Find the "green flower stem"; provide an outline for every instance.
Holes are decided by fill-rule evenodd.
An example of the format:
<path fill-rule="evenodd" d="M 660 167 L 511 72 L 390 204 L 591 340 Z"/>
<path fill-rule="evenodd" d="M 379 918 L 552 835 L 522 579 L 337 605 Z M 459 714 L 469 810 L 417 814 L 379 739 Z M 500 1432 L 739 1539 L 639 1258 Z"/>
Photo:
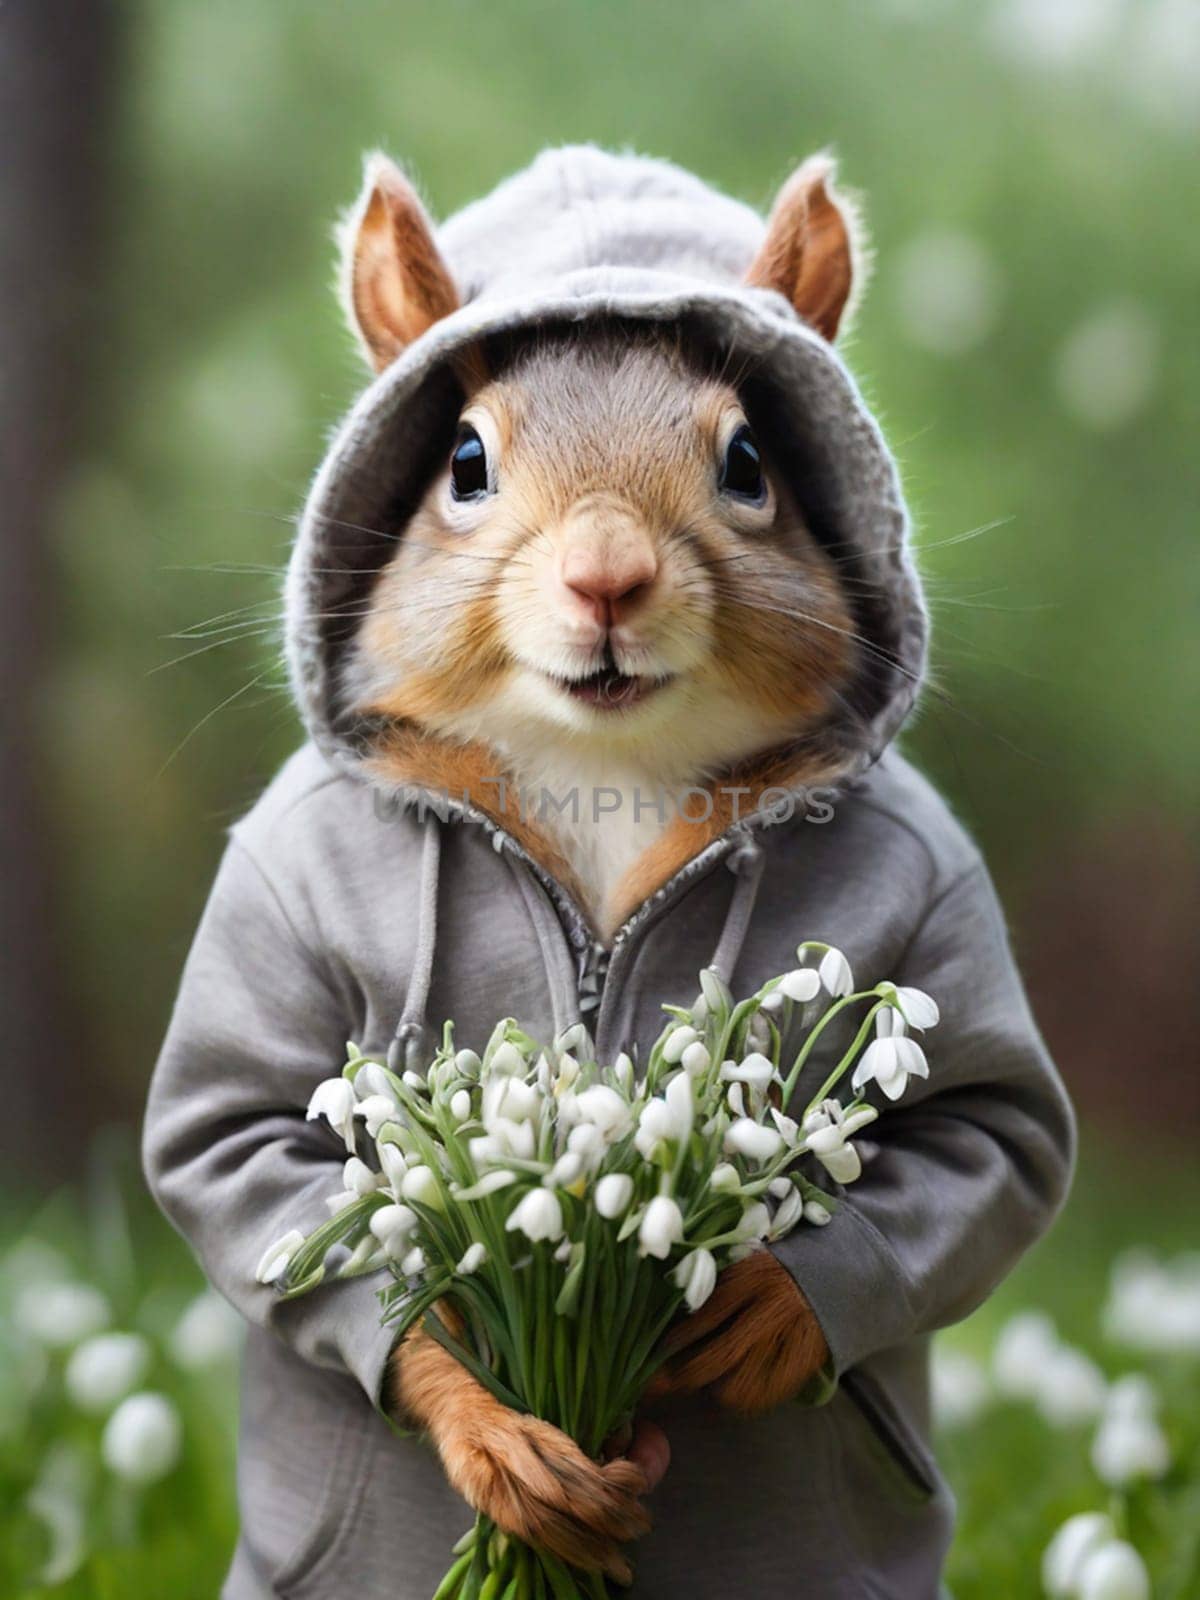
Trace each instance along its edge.
<path fill-rule="evenodd" d="M 871 990 L 854 993 L 835 1002 L 815 1024 L 800 1050 L 783 1085 L 782 1107 L 786 1111 L 804 1068 L 817 1042 L 825 1028 L 844 1010 L 851 1005 L 874 997 L 875 992 Z"/>
<path fill-rule="evenodd" d="M 873 1026 L 876 1015 L 889 1004 L 886 1000 L 879 1000 L 870 1008 L 850 1046 L 816 1094 L 810 1101 L 805 1116 L 825 1100 L 858 1056 Z"/>

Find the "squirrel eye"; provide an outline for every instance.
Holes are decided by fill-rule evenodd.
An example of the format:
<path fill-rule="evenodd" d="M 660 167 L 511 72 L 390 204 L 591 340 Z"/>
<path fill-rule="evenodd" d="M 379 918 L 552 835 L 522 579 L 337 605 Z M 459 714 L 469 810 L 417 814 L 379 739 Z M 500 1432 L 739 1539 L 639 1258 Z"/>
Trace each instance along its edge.
<path fill-rule="evenodd" d="M 477 431 L 469 423 L 460 425 L 459 435 L 451 455 L 451 494 L 453 499 L 461 501 L 481 497 L 488 492 L 488 470 L 485 448 Z"/>
<path fill-rule="evenodd" d="M 749 425 L 742 424 L 729 440 L 720 478 L 720 487 L 723 492 L 748 501 L 761 501 L 765 491 L 760 451 Z"/>

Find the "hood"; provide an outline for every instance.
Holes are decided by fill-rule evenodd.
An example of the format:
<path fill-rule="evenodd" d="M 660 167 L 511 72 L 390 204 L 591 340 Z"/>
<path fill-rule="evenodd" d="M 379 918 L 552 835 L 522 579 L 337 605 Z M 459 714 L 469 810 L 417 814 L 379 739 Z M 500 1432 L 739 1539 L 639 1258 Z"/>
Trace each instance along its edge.
<path fill-rule="evenodd" d="M 845 719 L 826 736 L 822 772 L 846 778 L 872 762 L 891 740 L 913 704 L 924 667 L 928 623 L 908 549 L 906 514 L 894 464 L 853 380 L 832 347 L 801 320 L 782 296 L 741 282 L 765 234 L 761 216 L 669 163 L 585 147 L 546 150 L 532 165 L 448 220 L 436 236 L 464 303 L 411 344 L 366 390 L 336 433 L 301 518 L 286 587 L 286 646 L 293 690 L 309 732 L 328 757 L 354 766 L 363 758 L 362 730 L 339 702 L 339 662 L 389 540 L 401 535 L 437 466 L 461 396 L 451 358 L 488 335 L 603 318 L 668 324 L 748 369 L 747 403 L 778 467 L 791 481 L 813 533 L 835 552 L 857 606 L 857 628 L 869 641 L 868 664 Z"/>

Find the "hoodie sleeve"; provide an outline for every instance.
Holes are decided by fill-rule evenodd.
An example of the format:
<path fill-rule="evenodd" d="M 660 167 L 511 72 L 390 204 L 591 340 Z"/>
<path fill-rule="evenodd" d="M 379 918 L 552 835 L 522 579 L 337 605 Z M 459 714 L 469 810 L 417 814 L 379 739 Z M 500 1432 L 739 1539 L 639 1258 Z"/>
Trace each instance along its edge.
<path fill-rule="evenodd" d="M 1011 954 L 1001 913 L 985 868 L 978 861 L 936 898 L 911 942 L 895 980 L 928 991 L 941 1006 L 942 1022 L 923 1040 L 931 1067 L 928 1081 L 911 1080 L 904 1099 L 872 1127 L 879 1148 L 859 1179 L 843 1192 L 833 1221 L 822 1229 L 803 1225 L 773 1248 L 806 1295 L 824 1331 L 838 1373 L 881 1350 L 961 1319 L 978 1306 L 1052 1220 L 1065 1196 L 1074 1159 L 1074 1123 L 1068 1099 L 1033 1021 Z"/>
<path fill-rule="evenodd" d="M 261 867 L 235 836 L 226 853 L 185 968 L 180 993 L 152 1082 L 143 1139 L 144 1168 L 157 1202 L 196 1251 L 210 1280 L 250 1322 L 270 1330 L 309 1362 L 351 1374 L 378 1405 L 393 1333 L 381 1326 L 376 1282 L 370 1277 L 331 1283 L 292 1302 L 256 1282 L 256 1266 L 268 1245 L 295 1227 L 307 1232 L 329 1215 L 324 1200 L 342 1189 L 342 1162 L 326 1125 L 304 1120 L 308 1100 L 317 1082 L 337 1071 L 350 1024 L 350 1007 L 327 968 L 310 953 Z"/>

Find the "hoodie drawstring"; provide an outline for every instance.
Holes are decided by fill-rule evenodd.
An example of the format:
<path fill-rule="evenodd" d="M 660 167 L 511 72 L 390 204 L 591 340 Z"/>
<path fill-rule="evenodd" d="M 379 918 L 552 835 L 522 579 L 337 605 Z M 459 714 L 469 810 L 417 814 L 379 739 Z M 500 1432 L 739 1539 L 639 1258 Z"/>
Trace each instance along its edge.
<path fill-rule="evenodd" d="M 403 1011 L 387 1054 L 387 1066 L 394 1072 L 419 1069 L 425 1051 L 426 1035 L 426 1011 L 431 984 L 436 943 L 441 836 L 439 820 L 431 809 L 426 815 L 421 857 L 417 913 L 417 934 L 411 978 Z"/>
<path fill-rule="evenodd" d="M 745 940 L 761 883 L 765 862 L 765 854 L 760 843 L 748 836 L 731 851 L 725 864 L 737 879 L 720 937 L 709 963 L 726 984 L 730 984 Z"/>

